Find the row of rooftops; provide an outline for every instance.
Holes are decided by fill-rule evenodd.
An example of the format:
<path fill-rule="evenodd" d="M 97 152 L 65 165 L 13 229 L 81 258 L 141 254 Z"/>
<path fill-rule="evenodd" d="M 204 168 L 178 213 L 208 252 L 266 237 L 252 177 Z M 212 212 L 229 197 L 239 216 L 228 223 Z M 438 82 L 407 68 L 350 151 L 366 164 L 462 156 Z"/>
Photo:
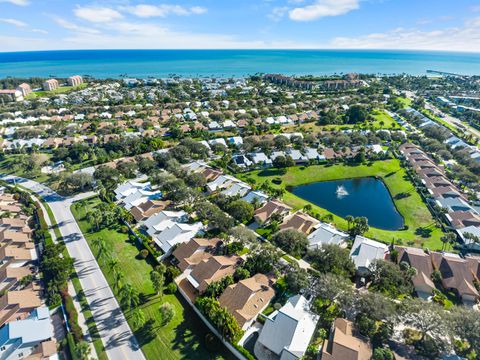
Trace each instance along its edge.
<path fill-rule="evenodd" d="M 29 224 L 31 218 L 25 215 L 22 209 L 22 205 L 17 199 L 15 195 L 3 192 L 0 196 L 0 254 L 0 291 L 5 293 L 0 298 L 0 359 L 21 357 L 31 359 L 57 359 L 57 353 L 49 309 L 44 306 L 40 295 L 42 290 L 39 284 L 35 279 L 28 285 L 20 285 L 20 280 L 27 276 L 35 276 L 37 269 L 36 263 L 37 255 L 32 237 L 33 231 Z"/>
<path fill-rule="evenodd" d="M 468 203 L 466 198 L 460 190 L 445 176 L 444 169 L 433 162 L 430 157 L 426 155 L 424 151 L 414 144 L 406 143 L 400 146 L 399 150 L 410 164 L 421 180 L 421 181 L 433 198 L 438 206 L 446 211 L 445 216 L 450 225 L 460 236 L 466 245 L 472 245 L 472 241 L 464 236 L 466 232 L 478 236 L 480 235 L 480 216 L 475 208 Z"/>

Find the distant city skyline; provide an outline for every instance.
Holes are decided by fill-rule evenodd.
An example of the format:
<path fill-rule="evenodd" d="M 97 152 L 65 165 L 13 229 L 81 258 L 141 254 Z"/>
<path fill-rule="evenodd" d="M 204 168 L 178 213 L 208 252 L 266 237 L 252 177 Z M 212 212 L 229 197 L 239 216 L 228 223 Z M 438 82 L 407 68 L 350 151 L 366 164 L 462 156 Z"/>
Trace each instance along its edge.
<path fill-rule="evenodd" d="M 463 51 L 480 52 L 480 4 L 473 0 L 250 0 L 227 1 L 223 0 L 155 1 L 112 0 L 108 1 L 72 1 L 0 0 L 0 51 L 59 50 L 74 49 L 397 49 Z"/>

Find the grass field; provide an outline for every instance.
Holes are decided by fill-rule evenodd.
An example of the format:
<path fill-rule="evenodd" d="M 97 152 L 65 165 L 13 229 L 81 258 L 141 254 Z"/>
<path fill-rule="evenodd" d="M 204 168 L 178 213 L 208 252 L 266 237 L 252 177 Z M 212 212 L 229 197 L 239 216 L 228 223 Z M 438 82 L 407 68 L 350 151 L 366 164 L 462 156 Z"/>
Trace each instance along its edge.
<path fill-rule="evenodd" d="M 78 90 L 86 88 L 88 84 L 84 83 L 80 85 L 75 87 L 71 86 L 61 86 L 54 90 L 50 91 L 39 91 L 33 92 L 27 95 L 25 99 L 30 100 L 37 98 L 38 97 L 46 97 L 55 95 L 60 94 L 64 94 L 69 92 L 73 90 Z"/>
<path fill-rule="evenodd" d="M 392 231 L 370 228 L 367 236 L 389 244 L 394 239 L 399 240 L 404 244 L 420 247 L 427 247 L 433 250 L 442 249 L 440 238 L 443 234 L 441 229 L 437 228 L 431 214 L 412 184 L 409 180 L 405 171 L 400 165 L 399 160 L 394 160 L 378 161 L 368 165 L 361 165 L 353 166 L 340 164 L 336 165 L 318 165 L 306 167 L 289 167 L 283 176 L 278 170 L 272 169 L 255 171 L 238 175 L 242 179 L 252 178 L 258 186 L 267 179 L 282 178 L 281 186 L 295 186 L 315 182 L 360 177 L 377 176 L 382 178 L 394 200 L 395 205 L 409 228 L 405 230 Z M 300 209 L 310 203 L 314 211 L 324 215 L 330 212 L 294 195 L 287 191 L 283 198 L 285 202 L 296 209 Z M 340 217 L 333 214 L 336 227 L 345 230 L 349 227 L 347 222 Z M 401 193 L 408 193 L 409 197 L 398 199 L 394 197 Z"/>
<path fill-rule="evenodd" d="M 127 235 L 119 232 L 115 229 L 105 229 L 93 233 L 89 223 L 84 219 L 85 209 L 72 206 L 72 211 L 89 244 L 96 238 L 103 238 L 113 250 L 114 255 L 118 258 L 120 266 L 125 275 L 125 279 L 135 287 L 146 301 L 140 306 L 148 320 L 152 319 L 156 322 L 155 326 L 156 336 L 150 339 L 139 329 L 134 329 L 135 334 L 147 359 L 163 359 L 167 360 L 180 359 L 216 359 L 219 355 L 226 359 L 231 359 L 231 356 L 219 341 L 213 354 L 204 345 L 205 335 L 210 332 L 179 294 L 166 294 L 160 298 L 154 292 L 150 279 L 150 273 L 153 268 L 150 263 L 138 258 L 139 250 L 135 244 L 130 242 Z M 161 318 L 159 310 L 160 305 L 165 302 L 171 303 L 175 309 L 175 315 L 172 321 L 166 326 L 161 326 Z M 107 267 L 98 262 L 109 284 L 113 283 L 113 277 Z M 88 202 L 87 211 L 100 203 L 99 198 L 91 198 Z M 133 330 L 133 326 L 130 314 L 126 312 L 126 318 Z M 97 255 L 97 251 L 92 247 L 93 254 Z"/>
<path fill-rule="evenodd" d="M 363 123 L 357 124 L 319 125 L 315 123 L 308 123 L 291 125 L 282 127 L 282 132 L 305 131 L 303 132 L 312 133 L 324 131 L 338 131 L 350 129 L 370 129 L 370 128 L 378 130 L 381 129 L 401 129 L 400 125 L 390 116 L 385 112 L 380 110 L 376 110 L 371 114 L 375 121 L 367 121 Z"/>
<path fill-rule="evenodd" d="M 26 172 L 20 164 L 21 159 L 27 155 L 24 154 L 8 154 L 3 157 L 0 161 L 0 173 L 3 174 L 14 175 L 27 178 L 33 179 L 39 182 L 44 182 L 48 180 L 49 176 L 38 171 L 34 174 Z M 51 155 L 43 153 L 37 153 L 39 154 L 28 155 L 26 156 L 34 156 L 35 161 L 38 166 L 45 161 L 49 159 Z"/>

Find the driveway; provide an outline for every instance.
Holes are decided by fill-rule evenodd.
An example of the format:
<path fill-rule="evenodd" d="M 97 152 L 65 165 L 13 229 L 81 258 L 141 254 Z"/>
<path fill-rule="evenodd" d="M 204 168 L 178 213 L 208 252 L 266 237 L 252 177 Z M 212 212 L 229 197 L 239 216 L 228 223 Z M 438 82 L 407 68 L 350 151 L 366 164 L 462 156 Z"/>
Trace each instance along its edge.
<path fill-rule="evenodd" d="M 124 359 L 141 360 L 145 359 L 131 330 L 99 266 L 70 210 L 73 201 L 92 196 L 95 193 L 85 193 L 76 196 L 72 199 L 61 196 L 46 186 L 30 180 L 12 176 L 2 176 L 3 179 L 11 183 L 15 183 L 28 189 L 38 194 L 49 204 L 64 240 L 67 249 L 71 257 L 75 259 L 74 265 L 87 300 L 93 315 L 95 322 L 109 359 Z"/>

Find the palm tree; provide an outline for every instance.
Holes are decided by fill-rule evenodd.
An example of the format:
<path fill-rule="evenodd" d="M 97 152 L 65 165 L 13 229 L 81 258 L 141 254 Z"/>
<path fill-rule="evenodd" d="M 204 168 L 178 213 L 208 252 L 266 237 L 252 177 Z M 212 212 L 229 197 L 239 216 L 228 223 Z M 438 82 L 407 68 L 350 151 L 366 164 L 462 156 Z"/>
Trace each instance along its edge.
<path fill-rule="evenodd" d="M 92 242 L 93 246 L 96 248 L 97 252 L 97 258 L 102 261 L 103 266 L 105 266 L 107 261 L 112 258 L 111 249 L 107 244 L 103 238 L 95 238 Z"/>
<path fill-rule="evenodd" d="M 122 281 L 124 280 L 125 276 L 123 272 L 119 271 L 113 273 L 113 284 L 112 284 L 114 291 L 119 292 L 122 286 Z"/>
<path fill-rule="evenodd" d="M 131 309 L 135 307 L 139 304 L 139 294 L 137 290 L 130 284 L 126 282 L 121 288 L 119 292 L 121 305 L 130 309 Z"/>
<path fill-rule="evenodd" d="M 132 313 L 132 320 L 134 328 L 139 328 L 143 326 L 146 322 L 146 317 L 144 313 L 141 309 L 137 308 Z"/>
<path fill-rule="evenodd" d="M 112 257 L 109 261 L 109 268 L 113 275 L 114 275 L 120 271 L 119 259 Z"/>
<path fill-rule="evenodd" d="M 348 227 L 348 231 L 350 231 L 350 227 L 354 220 L 353 216 L 349 215 L 348 214 L 345 218 L 346 222 L 347 220 Z"/>

